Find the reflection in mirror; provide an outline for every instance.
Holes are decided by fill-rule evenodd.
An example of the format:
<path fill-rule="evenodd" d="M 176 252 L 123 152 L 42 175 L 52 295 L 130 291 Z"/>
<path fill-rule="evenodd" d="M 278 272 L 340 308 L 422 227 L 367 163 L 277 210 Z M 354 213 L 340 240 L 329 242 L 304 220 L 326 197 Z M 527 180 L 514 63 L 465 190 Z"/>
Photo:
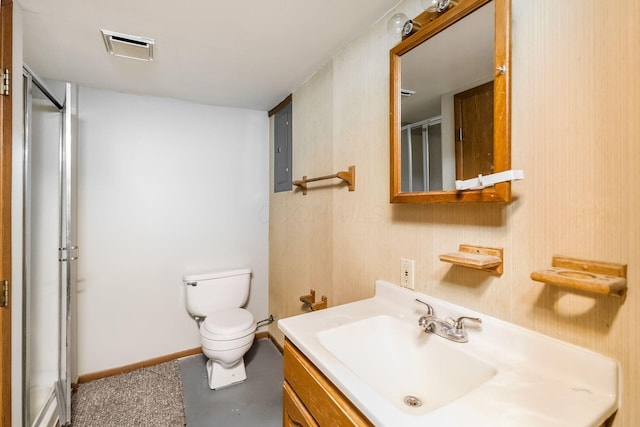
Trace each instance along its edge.
<path fill-rule="evenodd" d="M 401 126 L 401 135 L 402 192 L 439 190 L 443 188 L 441 129 L 441 116 L 436 116 L 431 118 Z"/>
<path fill-rule="evenodd" d="M 401 81 L 401 124 L 402 192 L 444 190 L 455 190 L 455 179 L 465 179 L 493 173 L 493 86 L 488 87 L 488 91 L 478 91 L 473 88 L 487 87 L 486 82 L 493 82 L 494 6 L 490 3 L 437 34 L 424 43 L 402 56 Z M 422 171 L 423 180 L 413 181 L 417 171 Z M 423 156 L 414 156 L 414 152 L 421 152 Z M 427 123 L 437 123 L 437 126 L 427 126 Z M 424 132 L 415 132 L 419 128 Z"/>
<path fill-rule="evenodd" d="M 455 181 L 473 178 L 509 169 L 510 165 L 508 130 L 508 75 L 497 70 L 495 65 L 508 65 L 508 34 L 509 0 L 461 0 L 458 5 L 441 14 L 420 15 L 426 22 L 417 33 L 404 40 L 391 51 L 391 126 L 391 201 L 405 203 L 476 201 L 510 201 L 510 187 L 508 183 L 484 190 L 455 191 Z"/>

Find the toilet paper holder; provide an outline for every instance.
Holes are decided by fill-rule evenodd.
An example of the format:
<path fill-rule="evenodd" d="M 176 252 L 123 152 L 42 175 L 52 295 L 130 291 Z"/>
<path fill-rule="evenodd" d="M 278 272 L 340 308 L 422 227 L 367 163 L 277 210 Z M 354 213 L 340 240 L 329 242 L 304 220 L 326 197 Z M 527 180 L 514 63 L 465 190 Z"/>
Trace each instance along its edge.
<path fill-rule="evenodd" d="M 323 295 L 320 302 L 315 302 L 315 298 L 316 292 L 314 289 L 310 289 L 310 294 L 306 295 L 300 296 L 300 300 L 304 305 L 310 307 L 311 311 L 315 311 L 327 308 L 327 297 Z"/>

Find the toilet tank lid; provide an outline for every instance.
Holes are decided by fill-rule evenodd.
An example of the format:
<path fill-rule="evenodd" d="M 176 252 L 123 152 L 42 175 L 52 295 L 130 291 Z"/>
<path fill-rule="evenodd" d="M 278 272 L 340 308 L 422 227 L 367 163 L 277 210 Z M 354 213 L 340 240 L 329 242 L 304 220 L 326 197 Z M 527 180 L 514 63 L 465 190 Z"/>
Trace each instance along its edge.
<path fill-rule="evenodd" d="M 223 270 L 217 270 L 185 275 L 183 277 L 183 282 L 197 282 L 197 281 L 213 279 L 228 277 L 251 274 L 251 268 L 239 268 L 241 269 Z"/>

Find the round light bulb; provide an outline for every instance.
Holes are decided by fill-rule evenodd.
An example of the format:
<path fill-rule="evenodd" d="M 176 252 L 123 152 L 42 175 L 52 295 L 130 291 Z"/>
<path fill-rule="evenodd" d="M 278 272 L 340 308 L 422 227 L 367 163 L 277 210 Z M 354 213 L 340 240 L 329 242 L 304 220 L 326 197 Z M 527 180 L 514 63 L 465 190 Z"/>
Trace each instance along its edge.
<path fill-rule="evenodd" d="M 422 5 L 425 10 L 431 12 L 436 12 L 438 8 L 438 5 L 439 1 L 437 0 L 422 0 Z"/>
<path fill-rule="evenodd" d="M 402 34 L 404 24 L 408 21 L 408 17 L 402 13 L 397 13 L 390 17 L 387 25 L 387 29 L 390 34 L 395 37 L 400 37 Z"/>
<path fill-rule="evenodd" d="M 440 13 L 445 11 L 448 9 L 451 2 L 450 0 L 422 0 L 421 2 L 424 9 L 429 12 L 436 12 Z"/>

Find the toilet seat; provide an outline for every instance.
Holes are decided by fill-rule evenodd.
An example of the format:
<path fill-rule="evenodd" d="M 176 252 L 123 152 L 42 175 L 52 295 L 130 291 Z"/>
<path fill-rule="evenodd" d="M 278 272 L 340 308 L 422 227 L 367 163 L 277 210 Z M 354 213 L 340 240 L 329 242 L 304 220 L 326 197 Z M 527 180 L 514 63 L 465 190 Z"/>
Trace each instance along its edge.
<path fill-rule="evenodd" d="M 200 328 L 200 336 L 208 340 L 219 341 L 234 340 L 254 333 L 256 328 L 256 323 L 252 315 L 248 310 L 240 308 L 233 308 L 218 311 L 207 316 L 206 317 Z"/>

